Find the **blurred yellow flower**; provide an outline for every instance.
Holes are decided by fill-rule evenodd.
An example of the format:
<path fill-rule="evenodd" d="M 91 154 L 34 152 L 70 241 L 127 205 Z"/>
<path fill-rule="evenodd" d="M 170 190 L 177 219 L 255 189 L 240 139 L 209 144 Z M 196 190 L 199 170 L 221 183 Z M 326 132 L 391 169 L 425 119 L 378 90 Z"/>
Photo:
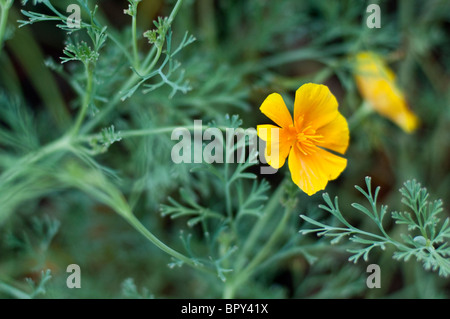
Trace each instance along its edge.
<path fill-rule="evenodd" d="M 374 110 L 391 120 L 399 126 L 405 131 L 409 133 L 413 131 L 417 128 L 419 121 L 416 115 L 409 109 L 405 98 L 402 92 L 396 84 L 395 75 L 391 69 L 387 66 L 380 56 L 372 52 L 365 51 L 357 54 L 355 58 L 354 75 L 358 88 L 361 94 Z"/>
<path fill-rule="evenodd" d="M 261 105 L 259 110 L 281 127 L 273 125 L 258 125 L 257 130 L 258 136 L 266 142 L 265 157 L 270 166 L 277 169 L 283 166 L 287 157 L 292 180 L 297 185 L 306 193 L 310 195 L 324 189 L 328 182 L 337 178 L 345 168 L 348 160 L 328 151 L 329 150 L 342 154 L 346 152 L 349 142 L 349 131 L 346 119 L 339 113 L 337 100 L 327 86 L 309 83 L 300 87 L 296 92 L 294 107 L 294 116 L 293 119 L 280 94 L 276 93 L 269 95 Z"/>

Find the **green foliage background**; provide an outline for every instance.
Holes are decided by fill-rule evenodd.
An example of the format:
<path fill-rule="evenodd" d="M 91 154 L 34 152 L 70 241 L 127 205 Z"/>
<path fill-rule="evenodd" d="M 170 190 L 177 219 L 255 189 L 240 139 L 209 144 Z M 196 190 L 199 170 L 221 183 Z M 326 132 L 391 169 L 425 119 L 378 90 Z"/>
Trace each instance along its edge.
<path fill-rule="evenodd" d="M 309 198 L 294 185 L 282 181 L 289 169 L 284 168 L 274 175 L 260 176 L 257 168 L 246 165 L 223 165 L 173 164 L 170 160 L 171 147 L 170 128 L 192 124 L 196 118 L 212 126 L 254 127 L 268 121 L 258 110 L 266 95 L 279 91 L 291 108 L 295 90 L 305 82 L 325 83 L 338 99 L 341 113 L 351 122 L 362 102 L 352 77 L 349 56 L 361 50 L 372 50 L 384 55 L 396 73 L 412 109 L 421 119 L 420 129 L 410 135 L 375 113 L 363 119 L 352 129 L 346 172 L 326 187 L 331 198 L 338 196 L 342 214 L 355 227 L 376 231 L 369 218 L 349 205 L 367 200 L 353 185 L 363 186 L 365 176 L 372 176 L 372 187 L 379 186 L 378 202 L 388 205 L 388 212 L 406 210 L 399 190 L 405 181 L 415 179 L 428 189 L 430 200 L 443 199 L 443 210 L 432 226 L 442 226 L 447 215 L 450 195 L 450 59 L 450 2 L 443 0 L 381 1 L 381 29 L 366 28 L 367 6 L 375 1 L 286 0 L 282 1 L 197 0 L 140 2 L 136 14 L 126 15 L 127 1 L 78 1 L 89 9 L 83 11 L 84 30 L 68 35 L 63 22 L 25 12 L 53 14 L 43 1 L 30 1 L 24 5 L 8 0 L 0 0 L 2 7 L 1 23 L 7 20 L 0 62 L 0 298 L 209 298 L 232 297 L 263 298 L 449 298 L 450 280 L 424 267 L 413 258 L 406 262 L 393 259 L 394 247 L 372 250 L 367 261 L 348 262 L 355 243 L 344 240 L 333 246 L 328 239 L 298 231 L 311 227 L 299 215 L 336 227 L 337 217 L 317 207 L 324 202 L 320 193 Z M 164 243 L 190 258 L 182 264 L 161 251 L 138 231 L 131 213 Z M 82 266 L 82 289 L 66 288 L 66 266 L 73 263 Z M 367 289 L 365 268 L 372 262 L 380 265 L 382 272 L 381 289 Z M 388 218 L 383 227 L 397 240 L 408 228 Z M 77 137 L 53 148 L 68 148 L 54 154 L 47 146 L 69 132 Z M 142 36 L 161 17 L 169 17 L 178 3 L 182 3 L 173 21 L 158 21 L 155 32 Z M 74 1 L 52 1 L 53 7 L 65 16 L 67 6 Z M 27 21 L 29 17 L 44 21 L 19 27 L 18 20 Z M 264 226 L 250 239 L 258 221 L 266 219 Z M 198 271 L 197 263 L 206 264 L 211 272 Z M 154 58 L 155 66 L 146 63 L 146 56 Z M 85 116 L 77 126 L 77 117 L 85 111 Z M 133 36 L 133 20 L 136 24 L 136 43 Z"/>

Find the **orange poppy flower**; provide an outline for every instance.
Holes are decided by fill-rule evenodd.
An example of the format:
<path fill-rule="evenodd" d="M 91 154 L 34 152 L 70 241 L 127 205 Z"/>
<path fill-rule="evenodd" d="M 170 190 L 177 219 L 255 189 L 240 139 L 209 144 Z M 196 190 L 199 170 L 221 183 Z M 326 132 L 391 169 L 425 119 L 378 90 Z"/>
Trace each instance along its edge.
<path fill-rule="evenodd" d="M 309 83 L 300 87 L 296 92 L 294 107 L 294 116 L 293 119 L 281 96 L 276 93 L 270 94 L 261 105 L 260 110 L 278 125 L 258 125 L 257 130 L 258 136 L 266 142 L 265 156 L 269 165 L 276 169 L 283 166 L 287 157 L 292 180 L 297 185 L 306 193 L 310 195 L 324 189 L 328 182 L 337 178 L 345 168 L 348 160 L 328 151 L 344 154 L 349 144 L 349 131 L 346 119 L 339 113 L 337 100 L 327 86 Z"/>
<path fill-rule="evenodd" d="M 409 133 L 413 131 L 417 128 L 419 122 L 417 116 L 409 110 L 406 100 L 402 92 L 396 84 L 395 75 L 391 69 L 387 66 L 380 56 L 372 52 L 360 52 L 355 56 L 354 76 L 359 90 L 364 99 L 369 102 L 372 108 L 398 125 L 405 131 Z"/>

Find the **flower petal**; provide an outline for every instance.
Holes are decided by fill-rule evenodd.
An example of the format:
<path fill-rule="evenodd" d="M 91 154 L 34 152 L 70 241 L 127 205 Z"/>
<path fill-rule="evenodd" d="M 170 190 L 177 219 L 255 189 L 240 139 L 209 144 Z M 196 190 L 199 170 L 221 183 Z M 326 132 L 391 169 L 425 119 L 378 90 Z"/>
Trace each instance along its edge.
<path fill-rule="evenodd" d="M 388 67 L 382 58 L 376 54 L 371 52 L 360 52 L 355 59 L 355 63 L 354 76 L 359 90 L 364 99 L 368 101 L 375 110 L 382 115 L 388 118 L 399 126 L 408 133 L 414 131 L 417 127 L 419 123 L 419 119 L 409 108 L 403 93 L 398 87 L 395 80 L 395 75 L 392 70 Z"/>
<path fill-rule="evenodd" d="M 274 125 L 268 124 L 265 124 L 261 125 L 257 125 L 257 133 L 258 137 L 264 141 L 266 141 L 270 140 L 272 135 L 270 134 L 272 129 L 280 129 L 280 128 Z"/>
<path fill-rule="evenodd" d="M 327 86 L 318 84 L 308 83 L 303 85 L 296 91 L 294 107 L 294 122 L 300 122 L 299 118 L 303 116 L 303 125 L 309 125 L 310 122 L 316 130 L 324 126 L 334 120 L 338 114 L 338 102 Z"/>
<path fill-rule="evenodd" d="M 318 129 L 316 133 L 323 136 L 323 139 L 317 145 L 324 148 L 343 154 L 345 153 L 349 144 L 349 131 L 348 124 L 344 116 L 338 113 L 338 116 L 332 121 L 326 125 Z"/>
<path fill-rule="evenodd" d="M 329 180 L 336 179 L 345 168 L 347 164 L 347 160 L 317 147 L 317 152 L 307 155 L 302 154 L 300 150 L 294 145 L 290 152 L 288 161 L 292 179 L 294 183 L 298 185 L 304 192 L 310 196 L 325 188 Z"/>
<path fill-rule="evenodd" d="M 265 99 L 260 108 L 261 112 L 264 114 L 277 124 L 282 127 L 288 127 L 293 124 L 292 117 L 283 100 L 280 94 L 276 93 L 271 94 Z"/>
<path fill-rule="evenodd" d="M 283 129 L 273 125 L 257 125 L 257 134 L 262 140 L 266 141 L 266 145 L 264 154 L 266 160 L 269 165 L 276 169 L 278 169 L 283 166 L 288 155 L 291 147 L 292 143 L 289 139 L 288 130 Z"/>

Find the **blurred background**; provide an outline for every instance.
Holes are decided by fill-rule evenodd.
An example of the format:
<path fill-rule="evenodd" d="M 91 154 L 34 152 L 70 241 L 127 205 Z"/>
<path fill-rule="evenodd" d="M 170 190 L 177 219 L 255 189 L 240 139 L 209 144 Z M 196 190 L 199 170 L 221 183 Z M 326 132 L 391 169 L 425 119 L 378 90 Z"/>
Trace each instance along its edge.
<path fill-rule="evenodd" d="M 443 0 L 356 1 L 294 0 L 273 1 L 259 0 L 185 0 L 172 26 L 175 42 L 179 42 L 186 30 L 198 39 L 178 55 L 191 89 L 187 94 L 178 93 L 169 99 L 171 89 L 165 86 L 148 95 L 138 94 L 118 110 L 114 125 L 119 129 L 158 125 L 192 124 L 193 119 L 222 122 L 226 114 L 239 114 L 244 128 L 268 123 L 258 108 L 269 93 L 279 92 L 292 112 L 295 90 L 306 82 L 325 83 L 339 102 L 341 113 L 348 119 L 361 107 L 362 100 L 354 81 L 349 57 L 362 50 L 374 51 L 380 54 L 392 68 L 413 112 L 421 119 L 420 127 L 413 134 L 407 134 L 387 119 L 375 113 L 364 119 L 351 132 L 350 146 L 346 154 L 348 166 L 340 178 L 327 186 L 327 193 L 339 196 L 343 208 L 362 198 L 353 185 L 363 185 L 365 176 L 372 176 L 372 184 L 381 186 L 379 201 L 395 209 L 402 209 L 398 190 L 406 180 L 415 178 L 427 188 L 433 199 L 442 198 L 447 216 L 450 193 L 450 2 Z M 38 189 L 18 203 L 0 226 L 0 280 L 25 291 L 31 291 L 24 278 L 29 277 L 38 282 L 43 268 L 53 272 L 42 298 L 118 298 L 127 297 L 190 298 L 221 297 L 221 282 L 188 268 L 180 270 L 167 268 L 168 258 L 107 207 L 94 201 L 81 192 L 53 185 L 42 194 Z M 24 7 L 16 0 L 10 12 L 7 39 L 0 55 L 0 109 L 10 102 L 24 105 L 35 135 L 23 137 L 36 140 L 36 145 L 46 144 L 60 135 L 76 112 L 77 94 L 69 83 L 82 73 L 76 63 L 59 64 L 67 35 L 50 21 L 18 28 L 17 20 L 24 20 L 21 9 L 46 13 L 45 6 L 29 3 Z M 309 236 L 304 245 L 318 244 L 314 252 L 317 261 L 311 266 L 306 256 L 294 256 L 256 278 L 238 297 L 265 298 L 449 298 L 450 281 L 424 269 L 417 261 L 399 262 L 392 260 L 392 249 L 374 252 L 370 260 L 379 264 L 382 270 L 382 289 L 367 290 L 364 284 L 367 264 L 362 261 L 355 265 L 347 262 L 346 245 L 330 246 L 329 241 Z M 107 153 L 98 156 L 102 164 L 112 168 L 120 178 L 120 184 L 125 193 L 135 199 L 136 215 L 166 242 L 180 249 L 179 231 L 184 229 L 195 234 L 198 230 L 186 228 L 186 220 L 172 220 L 159 214 L 161 205 L 167 203 L 168 196 L 176 197 L 181 186 L 194 189 L 206 207 L 220 204 L 222 200 L 213 188 L 205 190 L 211 181 L 191 178 L 189 164 L 181 167 L 168 162 L 167 157 L 173 144 L 169 136 L 125 141 L 113 145 Z M 127 1 L 99 0 L 97 16 L 123 44 L 130 38 L 130 17 L 122 13 L 129 6 Z M 101 93 L 107 97 L 119 87 L 121 76 L 111 77 L 112 70 L 121 67 L 126 73 L 129 68 L 114 49 L 106 45 L 100 58 L 102 83 L 107 83 Z M 144 0 L 138 5 L 138 35 L 153 27 L 152 22 L 159 16 L 168 16 L 175 1 Z M 67 289 L 65 283 L 67 277 L 66 268 L 71 262 L 82 266 L 82 289 Z M 368 4 L 379 3 L 381 10 L 381 28 L 369 29 L 366 24 Z M 299 215 L 323 202 L 321 196 L 300 195 Z M 274 191 L 283 178 L 284 172 L 266 177 Z M 364 226 L 364 218 L 348 210 L 348 218 L 355 224 Z M 72 1 L 58 0 L 53 3 L 62 13 Z M 146 39 L 140 36 L 139 49 L 143 53 L 151 48 Z M 3 113 L 0 124 L 9 129 L 11 125 Z M 2 154 L 10 152 L 3 134 Z M 13 297 L 8 291 L 0 289 L 0 297 Z M 300 229 L 299 217 L 295 229 Z"/>

